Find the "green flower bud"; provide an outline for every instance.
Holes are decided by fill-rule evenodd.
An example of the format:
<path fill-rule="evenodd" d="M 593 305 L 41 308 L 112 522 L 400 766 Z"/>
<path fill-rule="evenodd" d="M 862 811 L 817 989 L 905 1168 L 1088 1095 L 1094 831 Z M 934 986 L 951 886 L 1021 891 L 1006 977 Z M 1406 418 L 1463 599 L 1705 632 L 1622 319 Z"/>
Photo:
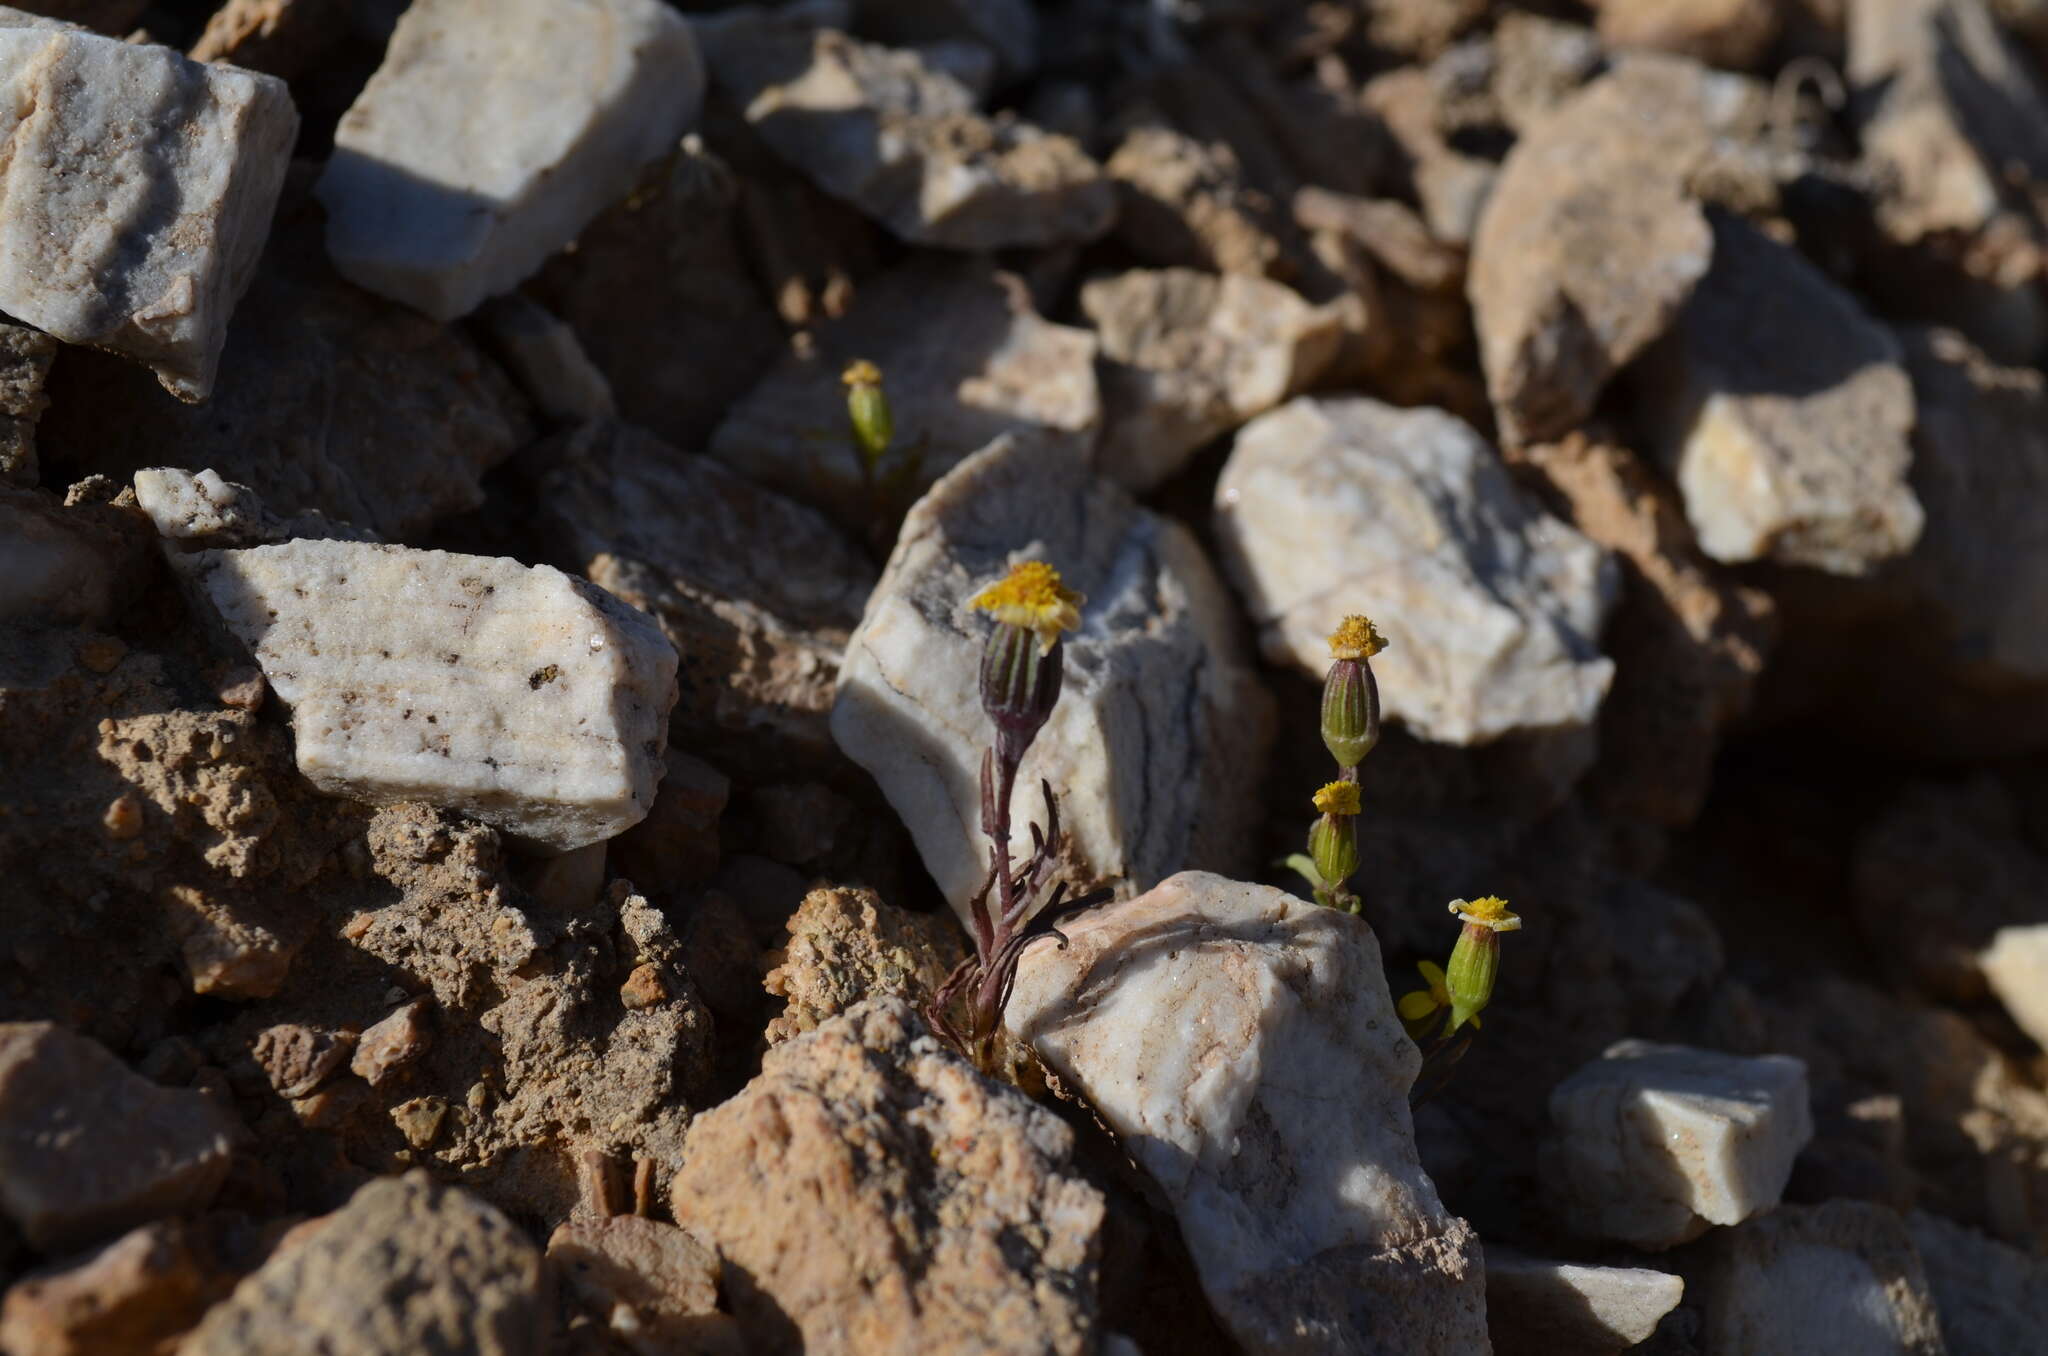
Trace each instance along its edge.
<path fill-rule="evenodd" d="M 1380 712 L 1376 683 L 1368 665 L 1363 660 L 1339 659 L 1328 669 L 1322 698 L 1321 733 L 1326 746 L 1340 767 L 1347 769 L 1356 767 L 1378 742 L 1380 731 Z"/>
<path fill-rule="evenodd" d="M 1358 867 L 1358 852 L 1354 816 L 1325 813 L 1312 823 L 1308 840 L 1309 854 L 1318 873 L 1332 889 L 1343 884 Z"/>
<path fill-rule="evenodd" d="M 1499 933 L 1520 928 L 1521 922 L 1498 897 L 1487 896 L 1475 901 L 1454 900 L 1449 909 L 1465 922 L 1446 969 L 1446 989 L 1452 1011 L 1448 1031 L 1453 1033 L 1468 1021 L 1477 1026 L 1479 1013 L 1489 1004 L 1499 968 Z"/>
<path fill-rule="evenodd" d="M 848 415 L 855 443 L 865 461 L 872 467 L 879 463 L 892 443 L 894 435 L 892 412 L 881 383 L 881 372 L 872 362 L 860 360 L 849 365 L 841 379 L 848 389 L 847 401 Z"/>
<path fill-rule="evenodd" d="M 1025 626 L 999 622 L 991 632 L 985 647 L 980 672 L 980 695 L 984 709 L 997 729 L 997 757 L 1014 766 L 1049 718 L 1059 698 L 1063 680 L 1063 644 L 1056 636 L 1050 647 L 1042 650 L 1037 633 Z"/>

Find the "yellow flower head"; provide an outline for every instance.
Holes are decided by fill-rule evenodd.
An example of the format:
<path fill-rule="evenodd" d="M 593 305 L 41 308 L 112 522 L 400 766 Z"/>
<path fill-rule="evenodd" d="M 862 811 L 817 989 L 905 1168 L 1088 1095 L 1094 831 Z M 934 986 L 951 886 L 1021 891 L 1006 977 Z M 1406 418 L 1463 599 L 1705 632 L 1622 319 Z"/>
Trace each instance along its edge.
<path fill-rule="evenodd" d="M 1062 632 L 1080 628 L 1079 608 L 1086 598 L 1063 585 L 1058 571 L 1040 560 L 1014 563 L 1006 577 L 984 589 L 971 600 L 971 606 L 991 613 L 997 621 L 1030 630 L 1037 635 L 1042 653 L 1049 651 Z"/>
<path fill-rule="evenodd" d="M 882 380 L 881 370 L 868 359 L 857 359 L 849 364 L 842 373 L 842 382 L 851 389 L 866 386 L 878 386 Z"/>
<path fill-rule="evenodd" d="M 1354 613 L 1345 617 L 1329 638 L 1329 645 L 1333 658 L 1344 660 L 1368 660 L 1386 648 L 1386 642 L 1369 618 Z"/>
<path fill-rule="evenodd" d="M 1340 816 L 1356 816 L 1360 811 L 1360 793 L 1358 784 L 1350 781 L 1334 781 L 1326 784 L 1314 793 L 1313 801 L 1316 809 L 1321 813 Z"/>
<path fill-rule="evenodd" d="M 1505 900 L 1494 896 L 1485 896 L 1473 901 L 1453 900 L 1449 905 L 1449 911 L 1455 914 L 1465 923 L 1481 926 L 1496 932 L 1517 930 L 1523 925 L 1519 916 L 1510 911 Z"/>

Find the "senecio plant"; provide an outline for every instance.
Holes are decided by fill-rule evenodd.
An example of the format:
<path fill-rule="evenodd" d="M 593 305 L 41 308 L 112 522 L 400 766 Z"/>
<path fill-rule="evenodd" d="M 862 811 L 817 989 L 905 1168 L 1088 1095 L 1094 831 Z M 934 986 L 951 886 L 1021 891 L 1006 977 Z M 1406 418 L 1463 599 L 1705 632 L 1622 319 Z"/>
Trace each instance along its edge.
<path fill-rule="evenodd" d="M 1056 797 L 1048 781 L 1039 780 L 1047 824 L 1031 823 L 1032 853 L 1020 863 L 1011 858 L 1012 802 L 1019 766 L 1058 702 L 1063 680 L 1063 633 L 1079 628 L 1081 595 L 1064 586 L 1057 571 L 1042 561 L 1023 561 L 972 599 L 971 605 L 995 618 L 980 664 L 979 696 L 994 728 L 994 740 L 983 756 L 980 777 L 981 828 L 989 840 L 989 871 L 969 905 L 974 952 L 950 973 L 926 1010 L 932 1028 L 988 1068 L 992 1044 L 1013 987 L 1018 962 L 1030 943 L 1048 936 L 1067 942 L 1056 926 L 1061 919 L 1111 897 L 1106 890 L 1068 901 L 1066 881 L 1054 884 L 1042 907 L 1033 910 L 1056 868 L 1063 840 Z M 954 1003 L 964 999 L 967 1027 L 960 1031 L 950 1016 Z"/>
<path fill-rule="evenodd" d="M 907 447 L 896 448 L 895 423 L 880 369 L 870 360 L 860 359 L 848 364 L 840 378 L 846 389 L 848 425 L 863 492 L 868 519 L 880 546 L 882 537 L 891 537 L 922 470 L 925 446 L 922 438 Z"/>
<path fill-rule="evenodd" d="M 1321 705 L 1321 737 L 1338 766 L 1339 778 L 1322 786 L 1312 797 L 1318 816 L 1310 828 L 1306 854 L 1293 854 L 1286 862 L 1308 881 L 1318 904 L 1360 914 L 1363 902 L 1348 884 L 1359 863 L 1355 821 L 1361 810 L 1359 768 L 1380 738 L 1379 694 L 1369 661 L 1386 648 L 1386 642 L 1369 618 L 1350 614 L 1329 637 L 1332 662 L 1326 674 Z M 1488 896 L 1472 901 L 1452 900 L 1448 910 L 1460 918 L 1463 928 L 1445 967 L 1424 960 L 1419 966 L 1426 988 L 1404 995 L 1397 1008 L 1409 1034 L 1424 1051 L 1424 1067 L 1415 1087 L 1418 1104 L 1443 1084 L 1480 1025 L 1479 1014 L 1490 1001 L 1499 965 L 1499 933 L 1518 929 L 1522 922 L 1499 897 Z"/>

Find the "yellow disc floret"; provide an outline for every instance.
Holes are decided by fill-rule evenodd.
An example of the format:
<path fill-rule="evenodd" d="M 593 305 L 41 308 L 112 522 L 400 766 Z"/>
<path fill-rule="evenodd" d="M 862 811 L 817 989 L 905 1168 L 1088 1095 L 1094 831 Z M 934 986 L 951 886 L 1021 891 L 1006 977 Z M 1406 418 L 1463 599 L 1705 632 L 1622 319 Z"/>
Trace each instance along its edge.
<path fill-rule="evenodd" d="M 871 361 L 866 359 L 857 359 L 849 364 L 842 373 L 842 382 L 849 387 L 878 386 L 882 380 L 880 369 Z"/>
<path fill-rule="evenodd" d="M 1316 809 L 1321 813 L 1339 816 L 1354 816 L 1360 813 L 1360 793 L 1358 784 L 1350 781 L 1334 781 L 1326 784 L 1314 793 L 1313 801 Z"/>
<path fill-rule="evenodd" d="M 971 601 L 971 606 L 991 613 L 997 621 L 1035 632 L 1042 652 L 1049 651 L 1062 632 L 1080 628 L 1079 606 L 1086 601 L 1082 595 L 1064 586 L 1057 570 L 1042 561 L 1022 561 L 1012 566 L 1006 577 L 982 590 Z"/>
<path fill-rule="evenodd" d="M 1522 925 L 1521 919 L 1509 909 L 1506 901 L 1496 896 L 1486 896 L 1472 901 L 1454 900 L 1449 904 L 1449 911 L 1457 915 L 1463 922 L 1480 926 L 1497 932 L 1519 929 Z"/>
<path fill-rule="evenodd" d="M 1368 617 L 1355 614 L 1345 617 L 1328 639 L 1332 657 L 1341 660 L 1368 660 L 1386 648 L 1386 642 Z"/>

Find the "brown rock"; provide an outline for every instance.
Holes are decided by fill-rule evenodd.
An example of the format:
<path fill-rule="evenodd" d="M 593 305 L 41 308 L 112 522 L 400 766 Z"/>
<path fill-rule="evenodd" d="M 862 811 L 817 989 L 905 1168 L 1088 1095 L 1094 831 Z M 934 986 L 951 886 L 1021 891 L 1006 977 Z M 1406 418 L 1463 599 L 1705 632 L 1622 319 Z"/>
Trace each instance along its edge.
<path fill-rule="evenodd" d="M 647 818 L 611 841 L 611 859 L 619 875 L 656 897 L 707 881 L 719 869 L 719 822 L 732 786 L 727 775 L 703 760 L 672 747 L 665 754 L 666 770 Z"/>
<path fill-rule="evenodd" d="M 187 54 L 195 61 L 221 61 L 295 81 L 321 54 L 351 36 L 351 16 L 345 0 L 230 0 L 213 13 L 200 37 Z"/>
<path fill-rule="evenodd" d="M 0 480 L 32 485 L 38 482 L 38 465 L 35 441 L 36 423 L 49 402 L 43 390 L 59 342 L 40 331 L 17 325 L 0 325 Z"/>
<path fill-rule="evenodd" d="M 885 903 L 871 890 L 833 887 L 810 891 L 788 924 L 789 940 L 780 963 L 766 978 L 767 992 L 787 1000 L 784 1012 L 769 1023 L 765 1037 L 771 1046 L 813 1029 L 866 999 L 894 995 L 919 1008 L 931 998 L 965 952 L 964 938 L 950 921 L 939 916 L 918 914 Z"/>
<path fill-rule="evenodd" d="M 138 514 L 102 505 L 60 506 L 57 500 L 41 492 L 11 485 L 0 475 L 0 541 L 6 542 L 5 569 L 0 571 L 0 622 L 37 627 L 105 623 L 139 592 L 153 563 L 148 522 Z"/>
<path fill-rule="evenodd" d="M 280 1097 L 298 1100 L 309 1096 L 347 1064 L 357 1042 L 354 1032 L 334 1031 L 293 1023 L 284 1023 L 266 1028 L 258 1035 L 250 1053 Z"/>
<path fill-rule="evenodd" d="M 408 1002 L 362 1032 L 350 1064 L 351 1071 L 374 1087 L 382 1084 L 400 1069 L 425 1053 L 431 1041 L 431 1032 L 427 1024 L 430 1000 L 422 998 Z"/>
<path fill-rule="evenodd" d="M 659 966 L 641 963 L 632 970 L 620 991 L 621 1002 L 626 1009 L 635 1011 L 653 1006 L 667 1000 L 669 994 L 663 983 Z"/>
<path fill-rule="evenodd" d="M 1202 141 L 1167 127 L 1147 125 L 1132 129 L 1106 164 L 1106 172 L 1117 184 L 1121 205 L 1116 238 L 1144 261 L 1155 266 L 1196 268 L 1227 274 L 1269 275 L 1282 258 L 1282 221 L 1271 199 L 1246 183 L 1228 144 Z"/>
<path fill-rule="evenodd" d="M 1452 144 L 1440 114 L 1441 95 L 1427 70 L 1405 66 L 1376 77 L 1365 87 L 1364 103 L 1380 116 L 1407 160 L 1409 180 L 1431 233 L 1439 240 L 1462 247 L 1473 241 L 1483 206 L 1493 192 L 1499 169 L 1494 163 L 1463 152 Z"/>
<path fill-rule="evenodd" d="M 172 935 L 176 937 L 193 992 L 227 998 L 250 999 L 274 997 L 283 986 L 295 958 L 311 931 L 309 922 L 246 896 L 188 885 L 166 885 L 156 898 Z"/>
<path fill-rule="evenodd" d="M 32 1245 L 49 1253 L 80 1247 L 161 1216 L 205 1207 L 225 1180 L 238 1125 L 210 1098 L 197 1092 L 159 1087 L 134 1074 L 98 1044 L 49 1023 L 0 1023 L 0 1207 Z"/>
<path fill-rule="evenodd" d="M 1617 672 L 1600 714 L 1600 755 L 1585 785 L 1597 803 L 1616 813 L 1676 826 L 1691 822 L 1703 807 L 1722 733 L 1745 711 L 1774 636 L 1774 613 L 1768 594 L 1731 582 L 1700 556 L 1673 492 L 1625 448 L 1575 434 L 1561 442 L 1524 448 L 1518 459 L 1540 471 L 1550 487 L 1552 505 L 1581 532 L 1614 552 L 1623 576 L 1622 600 L 1603 634 Z"/>
<path fill-rule="evenodd" d="M 1710 148 L 1716 77 L 1690 62 L 1639 57 L 1599 80 L 1532 127 L 1509 154 L 1475 233 L 1468 286 L 1486 375 L 1504 443 L 1515 444 L 1559 436 L 1580 424 L 1611 377 L 1669 326 L 1709 265 L 1714 240 L 1687 177 Z"/>
<path fill-rule="evenodd" d="M 867 1002 L 766 1054 L 759 1078 L 693 1126 L 670 1197 L 679 1224 L 718 1245 L 739 1319 L 758 1350 L 801 1348 L 814 1356 L 875 1351 L 1080 1353 L 1096 1344 L 1095 1269 L 1104 1210 L 1102 1196 L 1069 1168 L 1073 1135 L 1062 1123 L 1014 1091 L 986 1080 L 928 1034 L 900 999 Z"/>
<path fill-rule="evenodd" d="M 347 1352 L 357 1356 L 412 1356 L 425 1351 L 462 1351 L 484 1356 L 535 1356 L 543 1349 L 542 1254 L 508 1218 L 464 1191 L 435 1184 L 423 1171 L 368 1184 L 297 1246 L 283 1246 L 226 1301 L 212 1309 L 181 1350 L 182 1356 Z"/>
<path fill-rule="evenodd" d="M 1693 58 L 1709 65 L 1732 70 L 1753 70 L 1769 55 L 1781 28 L 1784 7 L 1773 0 L 1595 0 L 1600 38 L 1613 48 L 1644 48 Z"/>
<path fill-rule="evenodd" d="M 233 1281 L 182 1221 L 166 1220 L 142 1226 L 86 1256 L 32 1273 L 11 1286 L 0 1305 L 0 1348 L 14 1356 L 110 1356 L 158 1351 L 197 1322 L 207 1306 L 227 1293 Z"/>
<path fill-rule="evenodd" d="M 606 1218 L 573 1220 L 558 1227 L 547 1242 L 547 1258 L 572 1301 L 634 1350 L 650 1356 L 672 1352 L 737 1354 L 746 1350 L 732 1318 L 717 1311 L 720 1264 L 717 1255 L 674 1226 L 629 1214 Z"/>

